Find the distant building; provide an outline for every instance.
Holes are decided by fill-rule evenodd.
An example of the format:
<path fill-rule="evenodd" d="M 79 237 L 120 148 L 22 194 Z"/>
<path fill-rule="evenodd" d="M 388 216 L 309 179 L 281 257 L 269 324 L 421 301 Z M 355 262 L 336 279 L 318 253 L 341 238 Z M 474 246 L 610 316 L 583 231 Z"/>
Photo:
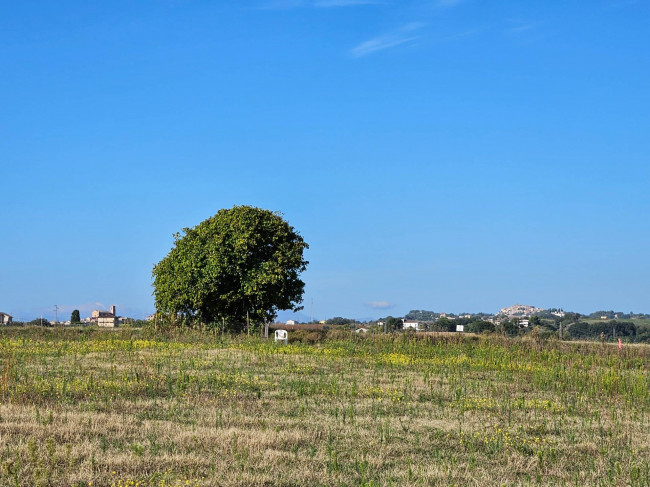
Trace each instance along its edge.
<path fill-rule="evenodd" d="M 537 313 L 543 312 L 545 310 L 529 305 L 521 305 L 517 303 L 517 304 L 506 308 L 502 308 L 498 314 L 506 316 L 510 318 L 513 317 L 529 317 Z"/>
<path fill-rule="evenodd" d="M 6 313 L 0 312 L 0 324 L 5 325 L 11 324 L 13 320 L 13 317 L 10 315 Z"/>
<path fill-rule="evenodd" d="M 295 325 L 297 324 L 295 320 L 287 320 L 286 325 Z"/>
<path fill-rule="evenodd" d="M 369 330 L 368 328 L 364 327 L 360 327 L 355 330 L 355 333 L 359 334 L 364 333 L 364 334 L 368 332 Z"/>
<path fill-rule="evenodd" d="M 403 330 L 412 329 L 416 331 L 420 331 L 420 325 L 418 321 L 406 321 L 406 319 L 403 323 Z"/>
<path fill-rule="evenodd" d="M 456 332 L 464 332 L 464 325 L 456 325 Z"/>
<path fill-rule="evenodd" d="M 91 315 L 90 319 L 91 323 L 97 323 L 98 326 L 103 327 L 116 327 L 118 324 L 118 318 L 116 315 L 116 309 L 115 305 L 110 306 L 110 311 L 106 311 L 94 310 Z"/>

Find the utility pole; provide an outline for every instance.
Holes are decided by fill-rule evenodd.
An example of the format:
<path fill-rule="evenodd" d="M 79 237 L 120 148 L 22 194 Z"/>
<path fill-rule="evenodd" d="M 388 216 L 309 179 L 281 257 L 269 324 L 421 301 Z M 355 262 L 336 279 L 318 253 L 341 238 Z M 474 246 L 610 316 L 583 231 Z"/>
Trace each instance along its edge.
<path fill-rule="evenodd" d="M 313 297 L 311 300 L 311 323 L 315 322 L 314 321 L 314 316 L 313 309 L 314 311 L 314 306 Z"/>
<path fill-rule="evenodd" d="M 59 309 L 58 305 L 55 304 L 54 306 L 55 314 L 55 324 L 58 324 L 58 309 Z"/>

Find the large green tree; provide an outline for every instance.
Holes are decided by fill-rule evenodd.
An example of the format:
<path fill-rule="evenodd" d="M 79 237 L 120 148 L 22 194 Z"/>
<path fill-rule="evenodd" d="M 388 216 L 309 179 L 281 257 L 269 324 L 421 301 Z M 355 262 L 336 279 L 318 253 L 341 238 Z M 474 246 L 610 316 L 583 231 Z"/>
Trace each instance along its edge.
<path fill-rule="evenodd" d="M 153 268 L 153 280 L 156 311 L 171 317 L 174 322 L 189 323 L 226 323 L 230 329 L 241 331 L 247 322 L 260 323 L 274 319 L 280 309 L 300 310 L 305 284 L 299 277 L 308 263 L 302 256 L 308 246 L 301 236 L 278 213 L 250 206 L 236 206 L 230 209 L 224 209 L 195 227 L 183 229 L 183 235 L 175 234 L 175 243 L 169 254 Z"/>

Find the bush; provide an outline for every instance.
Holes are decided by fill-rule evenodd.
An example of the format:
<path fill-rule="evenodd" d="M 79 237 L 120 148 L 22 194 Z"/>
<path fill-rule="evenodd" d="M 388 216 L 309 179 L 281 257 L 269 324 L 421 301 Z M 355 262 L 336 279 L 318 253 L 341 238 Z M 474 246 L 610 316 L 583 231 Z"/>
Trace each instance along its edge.
<path fill-rule="evenodd" d="M 319 330 L 298 330 L 294 331 L 290 331 L 288 334 L 288 343 L 299 343 L 312 344 L 320 342 L 324 339 L 327 334 L 326 332 Z"/>
<path fill-rule="evenodd" d="M 38 318 L 29 322 L 29 325 L 36 326 L 48 326 L 46 327 L 52 326 L 50 322 L 49 321 L 45 319 Z"/>
<path fill-rule="evenodd" d="M 467 327 L 467 331 L 473 333 L 482 333 L 486 332 L 487 333 L 495 331 L 495 327 L 493 323 L 486 321 L 476 321 L 468 324 Z"/>
<path fill-rule="evenodd" d="M 605 340 L 610 340 L 615 338 L 629 337 L 635 339 L 637 332 L 636 325 L 631 322 L 609 321 L 595 323 L 579 322 L 567 328 L 567 332 L 570 337 L 576 339 L 599 339 L 602 335 Z"/>
<path fill-rule="evenodd" d="M 557 338 L 557 332 L 545 327 L 538 327 L 539 329 L 539 338 L 542 340 L 548 340 L 553 338 Z"/>
<path fill-rule="evenodd" d="M 520 333 L 520 329 L 518 325 L 517 325 L 511 321 L 506 321 L 501 324 L 502 328 L 506 335 L 511 336 L 515 336 L 519 334 Z"/>
<path fill-rule="evenodd" d="M 636 341 L 642 343 L 650 343 L 650 329 L 644 329 L 644 330 L 638 333 L 636 337 Z"/>
<path fill-rule="evenodd" d="M 326 338 L 329 340 L 347 340 L 358 335 L 352 331 L 348 329 L 342 329 L 332 329 L 326 332 Z"/>

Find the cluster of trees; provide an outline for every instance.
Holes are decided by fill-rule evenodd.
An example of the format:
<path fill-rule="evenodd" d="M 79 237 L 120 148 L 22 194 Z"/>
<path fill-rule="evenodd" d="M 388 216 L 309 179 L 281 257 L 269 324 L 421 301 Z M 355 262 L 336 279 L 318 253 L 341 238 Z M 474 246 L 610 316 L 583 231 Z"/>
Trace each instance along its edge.
<path fill-rule="evenodd" d="M 327 320 L 326 319 L 326 324 L 331 325 L 353 325 L 357 323 L 357 320 L 348 318 L 340 317 L 334 317 Z"/>
<path fill-rule="evenodd" d="M 424 322 L 420 322 L 423 331 L 451 332 L 455 332 L 458 325 L 463 325 L 466 332 L 477 333 L 502 332 L 511 335 L 515 335 L 521 332 L 521 326 L 515 321 L 510 321 L 497 325 L 478 316 L 474 316 L 470 318 L 453 318 L 441 317 L 434 321 Z M 389 316 L 379 321 L 384 323 L 383 331 L 386 332 L 398 331 L 403 329 L 403 323 L 402 319 Z M 407 314 L 405 319 L 412 319 Z"/>
<path fill-rule="evenodd" d="M 637 327 L 633 322 L 629 322 L 612 320 L 613 321 L 607 321 L 592 323 L 582 321 L 573 324 L 567 327 L 567 332 L 568 336 L 578 339 L 598 339 L 602 338 L 608 340 L 625 337 L 634 340 L 637 335 Z"/>
<path fill-rule="evenodd" d="M 456 331 L 457 325 L 463 325 L 466 332 L 475 333 L 490 333 L 494 332 L 501 333 L 512 336 L 522 333 L 524 329 L 517 321 L 505 321 L 497 325 L 490 321 L 474 317 L 472 318 L 458 318 L 451 320 L 444 318 L 440 318 L 432 327 L 437 331 Z"/>
<path fill-rule="evenodd" d="M 35 326 L 43 326 L 47 327 L 54 326 L 54 323 L 51 322 L 44 318 L 38 318 L 27 322 L 17 321 L 12 321 L 12 326 L 28 326 L 26 325 Z M 80 314 L 79 310 L 74 309 L 71 314 L 71 318 L 70 320 L 71 324 L 81 324 Z"/>
<path fill-rule="evenodd" d="M 543 337 L 557 336 L 563 339 L 602 340 L 610 341 L 619 338 L 623 338 L 627 341 L 634 342 L 645 342 L 650 343 L 650 327 L 639 326 L 630 321 L 613 320 L 592 322 L 581 320 L 581 315 L 574 313 L 570 317 L 568 312 L 564 318 L 551 320 L 543 319 L 538 316 L 530 317 L 529 326 L 526 331 L 538 329 Z"/>
<path fill-rule="evenodd" d="M 22 326 L 44 326 L 46 327 L 53 326 L 53 323 L 49 322 L 46 318 L 37 318 L 30 321 L 15 321 L 17 320 L 12 321 L 11 326 L 21 327 Z"/>
<path fill-rule="evenodd" d="M 631 311 L 628 313 L 621 312 L 617 312 L 612 310 L 601 310 L 590 314 L 588 317 L 590 319 L 602 319 L 603 315 L 607 320 L 622 319 L 622 320 L 629 319 L 646 319 L 650 318 L 650 315 L 644 314 L 635 313 Z"/>
<path fill-rule="evenodd" d="M 430 323 L 435 322 L 439 318 L 441 314 L 433 311 L 423 310 L 410 310 L 403 318 L 407 320 L 412 320 L 420 322 Z M 492 315 L 485 313 L 471 313 L 471 320 L 483 320 L 487 318 Z M 459 313 L 459 315 L 454 315 L 453 313 L 449 313 L 448 316 L 457 318 L 457 316 L 464 316 L 470 314 L 470 313 Z"/>
<path fill-rule="evenodd" d="M 412 310 L 403 317 L 407 320 L 410 320 L 426 322 L 433 322 L 438 318 L 440 314 L 432 311 L 422 310 Z"/>

